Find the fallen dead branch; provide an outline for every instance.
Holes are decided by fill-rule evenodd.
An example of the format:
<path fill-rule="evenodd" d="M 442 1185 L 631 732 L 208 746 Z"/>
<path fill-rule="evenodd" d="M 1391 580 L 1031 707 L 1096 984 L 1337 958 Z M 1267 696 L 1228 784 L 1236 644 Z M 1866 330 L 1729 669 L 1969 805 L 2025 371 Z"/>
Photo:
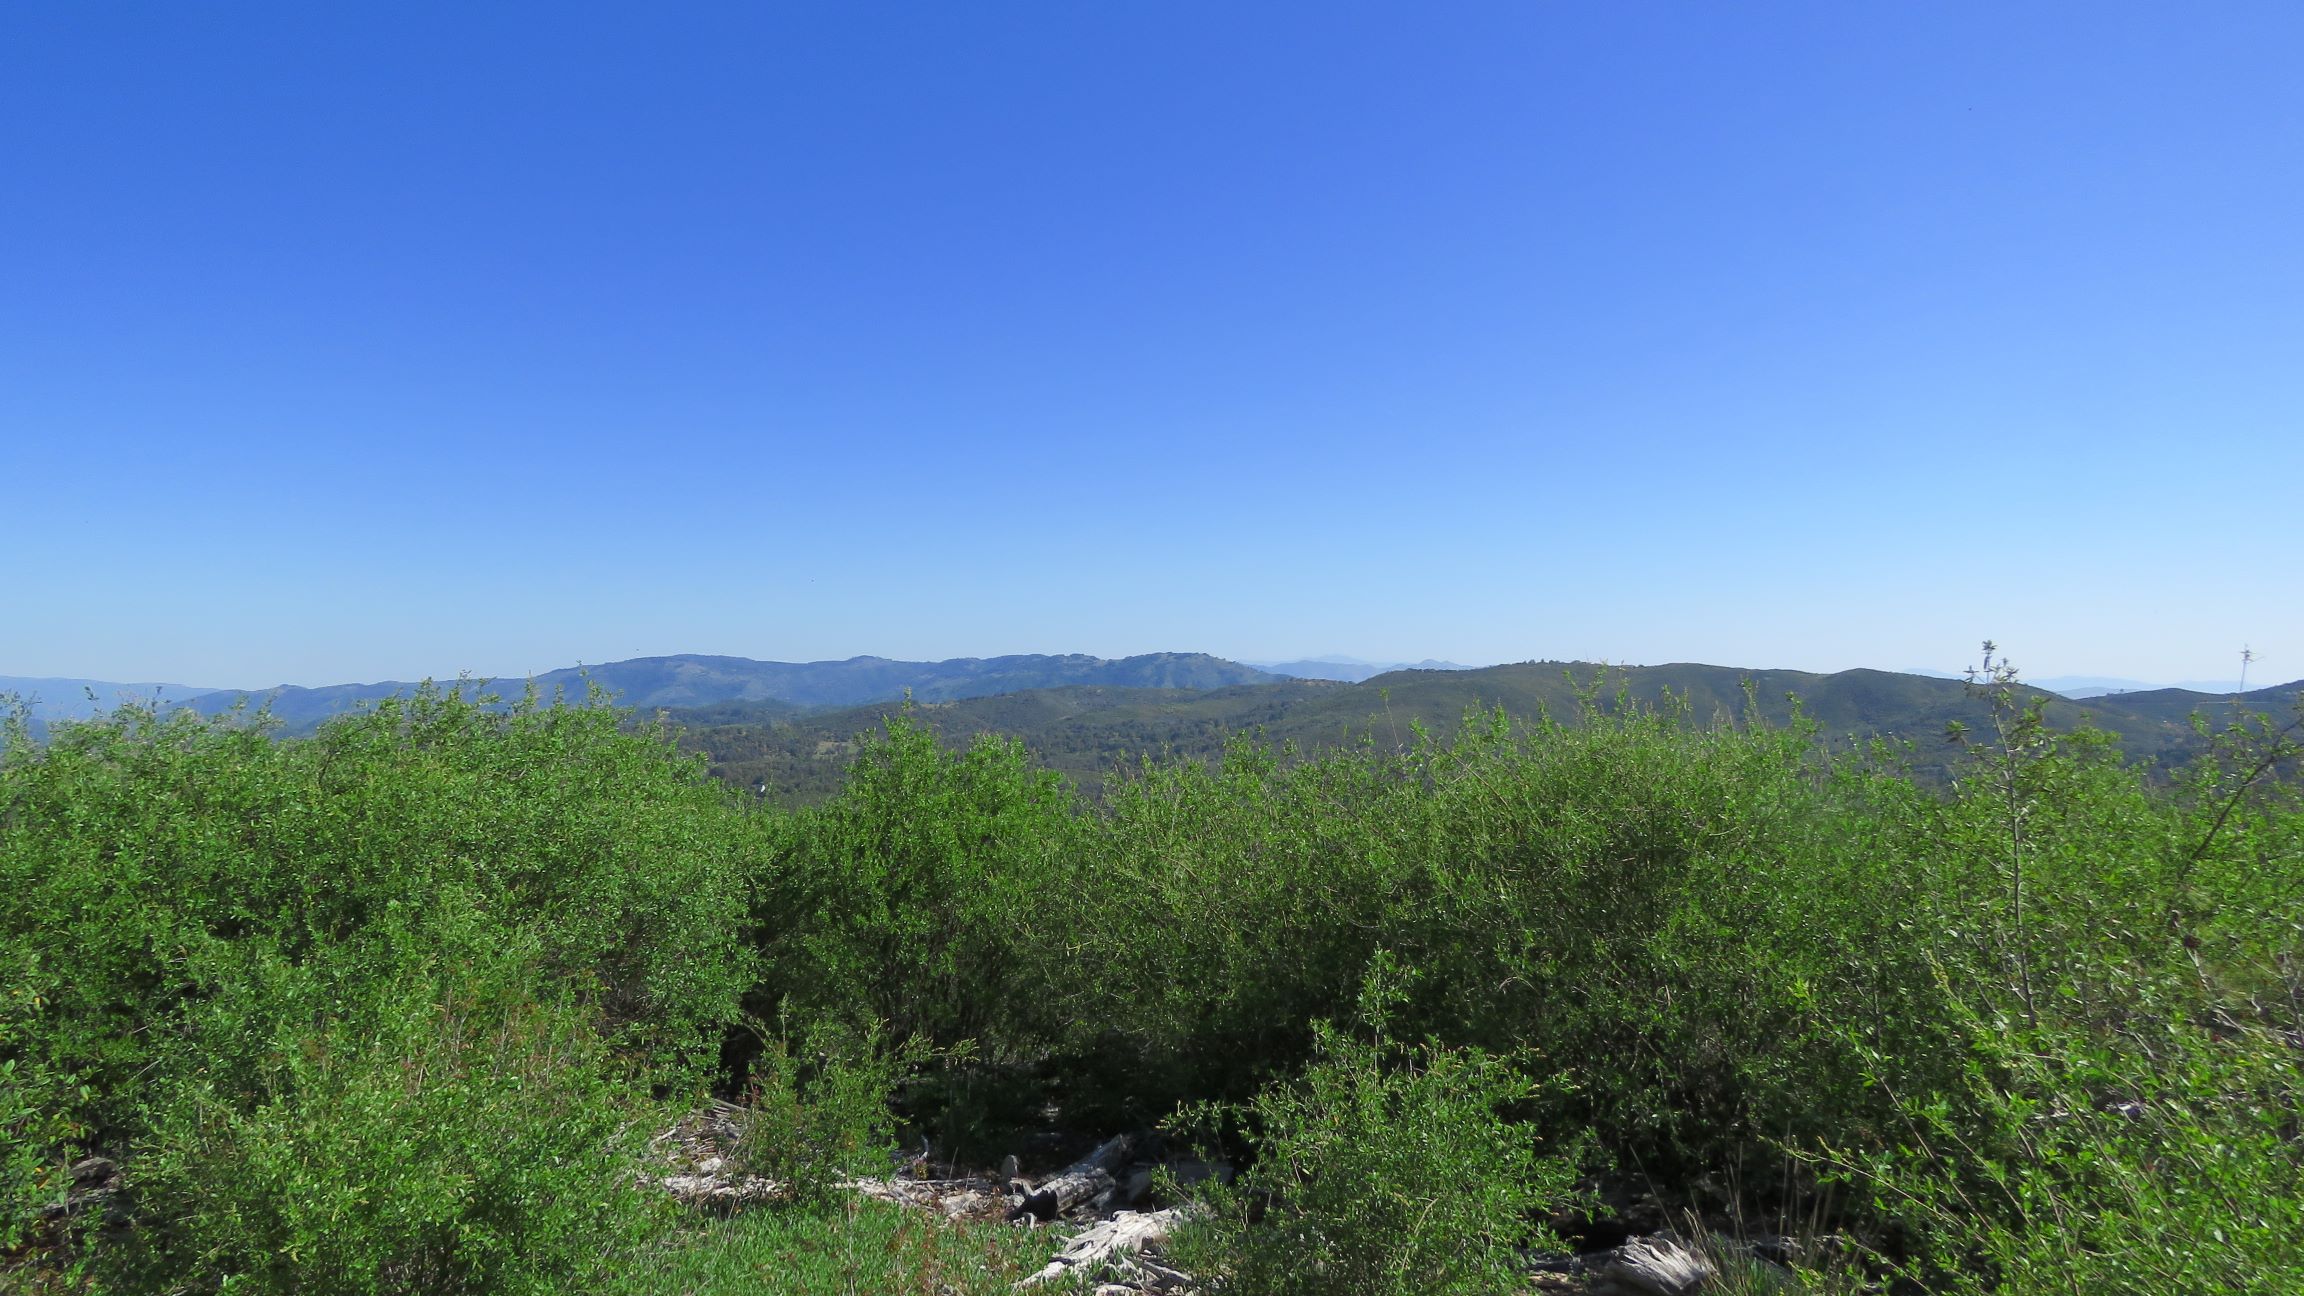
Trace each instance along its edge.
<path fill-rule="evenodd" d="M 1029 1216 L 1041 1222 L 1051 1221 L 1083 1205 L 1094 1211 L 1107 1201 L 1118 1185 L 1117 1173 L 1126 1163 L 1136 1143 L 1132 1136 L 1123 1134 L 1106 1141 L 1085 1157 L 1033 1186 L 1020 1180 L 1011 1183 L 1011 1197 L 1017 1196 L 1016 1187 L 1024 1189 L 1008 1216 L 1013 1220 Z"/>
<path fill-rule="evenodd" d="M 1074 1273 L 1091 1272 L 1107 1266 L 1120 1269 L 1128 1276 L 1149 1280 L 1138 1285 L 1154 1290 L 1171 1290 L 1187 1279 L 1177 1271 L 1139 1257 L 1144 1248 L 1166 1241 L 1174 1227 L 1201 1212 L 1197 1202 L 1152 1212 L 1123 1212 L 1091 1226 L 1070 1240 L 1043 1269 L 1017 1282 L 1014 1287 L 1022 1289 L 1060 1280 Z"/>

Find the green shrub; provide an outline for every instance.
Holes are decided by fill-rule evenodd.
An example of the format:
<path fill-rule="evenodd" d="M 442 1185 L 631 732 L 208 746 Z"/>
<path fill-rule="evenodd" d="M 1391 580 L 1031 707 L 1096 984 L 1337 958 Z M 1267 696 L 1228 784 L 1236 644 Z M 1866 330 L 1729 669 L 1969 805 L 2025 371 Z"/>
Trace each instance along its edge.
<path fill-rule="evenodd" d="M 1107 808 L 1085 825 L 1066 875 L 1045 890 L 1039 927 L 1049 936 L 1029 947 L 1038 995 L 1058 1006 L 1063 1040 L 1113 1121 L 1146 1118 L 1191 1098 L 1244 1099 L 1269 1080 L 1296 1071 L 1312 1053 L 1311 1021 L 1349 1015 L 1360 970 L 1387 941 L 1419 961 L 1428 951 L 1419 944 L 1436 882 L 1420 815 L 1421 790 L 1412 763 L 1359 749 L 1300 763 L 1241 736 L 1214 770 L 1191 764 L 1145 767 L 1108 784 Z"/>
<path fill-rule="evenodd" d="M 781 1184 L 791 1199 L 817 1205 L 830 1198 L 842 1178 L 886 1171 L 896 1122 L 889 1106 L 898 1086 L 931 1057 L 927 1042 L 916 1036 L 898 1045 L 888 1045 L 881 1025 L 858 1029 L 832 1019 L 819 1019 L 794 1037 L 787 1023 L 772 1031 L 756 1026 L 763 1046 L 746 1087 L 742 1134 L 733 1158 L 738 1169 Z"/>
<path fill-rule="evenodd" d="M 1471 717 L 1461 738 L 1389 754 L 1366 748 L 1299 762 L 1237 742 L 1219 770 L 1156 768 L 1113 785 L 1109 812 L 1091 826 L 1069 886 L 1051 889 L 1046 929 L 1073 934 L 1066 951 L 1092 951 L 1100 972 L 1047 968 L 1041 982 L 1074 1026 L 1069 1045 L 1131 1088 L 1143 1110 L 1198 1096 L 1238 1098 L 1304 1064 L 1314 1043 L 1307 1022 L 1349 1013 L 1359 970 L 1381 946 L 1429 973 L 1399 1015 L 1404 1032 L 1504 1052 L 1531 1050 L 1578 1069 L 1579 1085 L 1544 1099 L 1548 1129 L 1599 1128 L 1624 1158 L 1668 1175 L 1762 1145 L 1784 1122 L 1749 1120 L 1759 1069 L 1793 1087 L 1822 1063 L 1785 1056 L 1802 1008 L 1793 990 L 1813 938 L 1799 906 L 1875 892 L 1884 874 L 1854 888 L 1805 731 L 1694 730 L 1670 712 L 1591 714 L 1582 726 L 1516 729 L 1500 715 Z M 1784 1100 L 1781 1111 L 1806 1120 L 1812 1092 Z M 1798 939 L 1779 950 L 1766 937 L 1779 930 Z"/>
<path fill-rule="evenodd" d="M 0 1276 L 7 1275 L 10 1256 L 55 1239 L 58 1224 L 41 1225 L 47 1211 L 68 1202 L 74 1147 L 85 1130 L 69 1113 L 94 1097 L 69 1074 L 55 1074 L 37 1052 L 25 1048 L 27 1033 L 42 1007 L 32 986 L 41 980 L 34 968 L 10 972 L 10 983 L 0 987 Z"/>
<path fill-rule="evenodd" d="M 1817 1140 L 1818 1158 L 1868 1194 L 1875 1218 L 1900 1224 L 1913 1243 L 1896 1265 L 1938 1289 L 1967 1292 L 2286 1292 L 2304 1289 L 2304 1151 L 2299 1056 L 2304 1054 L 2304 822 L 2297 784 L 2268 777 L 2300 756 L 2293 732 L 2243 721 L 2168 793 L 2115 763 L 2100 736 L 2047 734 L 1998 687 L 2000 725 L 1953 796 L 1932 808 L 1906 855 L 1935 878 L 1915 900 L 1944 1048 L 1930 1055 L 1843 1012 L 1828 1019 L 1862 1061 L 1862 1084 L 1894 1101 L 1896 1126 Z"/>
<path fill-rule="evenodd" d="M 461 966 L 406 974 L 311 1022 L 282 1022 L 263 1058 L 254 1096 L 192 1076 L 171 1093 L 135 1159 L 131 1187 L 150 1222 L 140 1239 L 142 1280 L 199 1290 L 363 1293 L 540 1293 L 578 1290 L 613 1272 L 661 1222 L 662 1196 L 645 1189 L 633 1171 L 654 1116 L 633 1101 L 627 1073 L 607 1055 L 593 1008 L 528 998 L 534 948 L 472 952 Z"/>
<path fill-rule="evenodd" d="M 1877 1217 L 1904 1225 L 1915 1244 L 1893 1266 L 1935 1290 L 1980 1293 L 2063 1291 L 2141 1296 L 2208 1291 L 2270 1295 L 2304 1290 L 2304 1242 L 2295 1231 L 2304 1194 L 2304 1149 L 2297 1142 L 2293 1043 L 2253 1033 L 2219 1040 L 2176 1026 L 2164 1032 L 2149 1056 L 1971 1018 L 1960 1087 L 1902 1095 L 1907 1137 L 1867 1153 L 1841 1146 L 1826 1158 L 1870 1198 Z M 1884 1066 L 1873 1078 L 1893 1083 Z"/>
<path fill-rule="evenodd" d="M 1180 1262 L 1202 1274 L 1221 1274 L 1222 1289 L 1250 1296 L 1407 1296 L 1411 1293 L 1485 1294 L 1519 1290 L 1519 1249 L 1541 1233 L 1535 1213 L 1568 1201 L 1577 1168 L 1571 1158 L 1541 1155 L 1532 1130 L 1509 1119 L 1507 1110 L 1531 1096 L 1537 1084 L 1506 1061 L 1473 1049 L 1399 1046 L 1384 1031 L 1395 983 L 1389 960 L 1380 957 L 1370 973 L 1362 1009 L 1374 1038 L 1359 1040 L 1323 1022 L 1314 1026 L 1316 1057 L 1299 1080 L 1267 1088 L 1247 1107 L 1257 1162 L 1238 1184 L 1203 1189 L 1208 1215 L 1186 1228 L 1175 1246 Z"/>
<path fill-rule="evenodd" d="M 988 1057 L 1036 1051 L 1050 1031 L 1038 997 L 1025 992 L 1024 973 L 1048 933 L 1035 926 L 1075 821 L 1070 795 L 1054 775 L 1032 769 L 1020 744 L 987 737 L 960 754 L 943 751 L 930 730 L 905 714 L 888 720 L 884 736 L 866 739 L 839 797 L 786 821 L 754 874 L 754 934 L 762 953 L 763 978 L 751 997 L 755 1012 L 766 1012 L 787 1001 L 804 1015 L 881 1019 L 897 1037 L 923 1036 L 942 1046 L 973 1040 Z"/>
<path fill-rule="evenodd" d="M 625 1230 L 608 1166 L 631 1149 L 605 1137 L 651 1089 L 691 1090 L 715 1060 L 751 972 L 742 932 L 744 865 L 758 829 L 725 792 L 656 738 L 622 733 L 608 708 L 517 705 L 505 713 L 429 688 L 296 741 L 275 741 L 244 721 L 128 708 L 31 745 L 19 729 L 0 756 L 0 941 L 27 979 L 14 995 L 0 1060 L 42 1167 L 96 1149 L 121 1162 L 135 1256 L 113 1234 L 88 1235 L 103 1270 L 131 1264 L 142 1283 L 313 1280 L 331 1264 L 376 1291 L 422 1281 L 512 1283 L 471 1274 L 542 1274 Z M 20 1172 L 11 1146 L 7 1232 L 21 1234 L 53 1168 Z M 553 1123 L 526 1131 L 517 1097 Z"/>
<path fill-rule="evenodd" d="M 618 714 L 605 708 L 522 706 L 500 715 L 454 693 L 429 690 L 329 724 L 311 741 L 275 743 L 247 724 L 126 708 L 99 722 L 61 726 L 42 749 L 12 742 L 0 774 L 0 932 L 39 958 L 44 1008 L 36 1043 L 103 1091 L 99 1127 L 128 1119 L 155 1048 L 179 1005 L 212 992 L 215 971 L 258 947 L 318 976 L 368 977 L 427 947 L 421 899 L 455 887 L 472 890 L 493 923 L 537 937 L 542 977 L 583 983 L 618 1046 L 674 1071 L 708 1061 L 735 1014 L 748 969 L 740 933 L 750 829 L 695 764 L 671 758 L 662 742 L 618 732 Z"/>

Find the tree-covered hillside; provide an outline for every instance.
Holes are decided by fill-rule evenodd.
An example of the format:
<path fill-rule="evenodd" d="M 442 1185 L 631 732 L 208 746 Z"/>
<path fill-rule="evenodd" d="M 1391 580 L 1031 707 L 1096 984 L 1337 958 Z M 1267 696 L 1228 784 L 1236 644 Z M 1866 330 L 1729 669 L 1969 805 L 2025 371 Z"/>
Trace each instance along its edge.
<path fill-rule="evenodd" d="M 1047 764 L 1093 792 L 1117 768 L 1145 757 L 1216 759 L 1231 735 L 1251 732 L 1309 753 L 1367 742 L 1397 748 L 1420 726 L 1438 735 L 1454 735 L 1467 717 L 1500 709 L 1521 722 L 1625 707 L 1674 706 L 1698 722 L 1760 720 L 1782 726 L 1799 713 L 1830 744 L 1885 737 L 1913 742 L 1912 762 L 1923 775 L 1945 778 L 1959 757 L 1945 736 L 1953 723 L 1973 728 L 1989 719 L 1989 700 L 1962 681 L 1870 670 L 1822 674 L 1679 664 L 1644 668 L 1543 661 L 1473 670 L 1398 671 L 1357 684 L 1306 680 L 1206 691 L 1075 688 L 1033 691 L 915 706 L 915 717 L 956 745 L 990 733 L 1017 737 Z M 736 706 L 670 712 L 686 749 L 707 755 L 717 776 L 792 803 L 819 798 L 837 786 L 858 736 L 904 708 L 897 703 L 812 711 Z M 2129 758 L 2179 764 L 2205 746 L 2189 717 L 2230 718 L 2234 700 L 2168 690 L 2075 702 L 2027 688 L 2022 695 L 2041 702 L 2046 723 L 2063 731 L 2090 724 L 2117 733 Z M 2301 682 L 2254 691 L 2238 701 L 2240 711 L 2281 715 L 2304 693 Z"/>
<path fill-rule="evenodd" d="M 1120 659 L 1038 654 L 916 662 L 862 656 L 841 661 L 790 663 L 693 654 L 644 658 L 546 672 L 527 683 L 542 697 L 584 698 L 596 687 L 616 704 L 640 709 L 701 708 L 754 702 L 770 715 L 785 707 L 798 709 L 840 707 L 900 699 L 943 700 L 1074 685 L 1201 690 L 1275 681 L 1275 675 L 1199 653 L 1153 653 Z M 194 709 L 215 716 L 237 707 L 260 709 L 292 733 L 307 733 L 326 720 L 390 698 L 411 697 L 420 685 L 397 681 L 317 687 L 283 686 L 266 690 L 216 690 L 189 699 Z M 466 681 L 449 686 L 474 697 L 487 693 L 516 698 L 524 689 L 520 682 Z"/>

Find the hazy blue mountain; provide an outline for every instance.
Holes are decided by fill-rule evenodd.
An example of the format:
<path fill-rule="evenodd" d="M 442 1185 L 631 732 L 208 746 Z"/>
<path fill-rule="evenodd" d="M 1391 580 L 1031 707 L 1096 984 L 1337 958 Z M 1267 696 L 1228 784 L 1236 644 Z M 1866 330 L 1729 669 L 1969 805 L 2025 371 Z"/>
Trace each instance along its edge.
<path fill-rule="evenodd" d="M 2089 676 L 2059 676 L 2026 681 L 2039 688 L 2072 699 L 2082 699 L 2102 695 L 2155 689 L 2161 686 L 2149 682 L 2124 678 Z"/>
<path fill-rule="evenodd" d="M 416 683 L 403 681 L 382 681 L 373 683 L 310 687 L 286 685 L 254 690 L 230 689 L 211 692 L 189 701 L 190 707 L 204 714 L 220 714 L 241 706 L 251 711 L 265 707 L 290 733 L 307 732 L 329 718 L 358 709 L 362 704 L 414 692 Z M 485 687 L 480 681 L 450 684 L 479 692 Z"/>
<path fill-rule="evenodd" d="M 128 701 L 181 703 L 219 690 L 168 683 L 130 683 L 73 678 L 0 676 L 0 695 L 14 694 L 28 704 L 30 717 L 36 730 L 44 730 L 46 725 L 58 721 L 84 719 Z"/>
<path fill-rule="evenodd" d="M 1411 669 L 1440 670 L 1474 669 L 1457 663 L 1429 659 L 1415 663 L 1393 662 L 1373 662 L 1348 656 L 1330 655 L 1285 662 L 1254 662 L 1249 664 L 1272 674 L 1288 678 L 1325 680 L 1355 683 L 1392 671 Z"/>
<path fill-rule="evenodd" d="M 2025 681 L 2037 687 L 2074 699 L 2164 690 L 2172 690 L 2227 697 L 2241 688 L 2241 682 L 2236 680 L 2187 680 L 2169 684 L 2122 678 L 2086 676 L 2063 676 Z"/>
<path fill-rule="evenodd" d="M 606 688 L 624 705 L 646 708 L 687 707 L 725 701 L 772 700 L 808 707 L 852 705 L 899 698 L 908 690 L 919 702 L 939 701 L 1076 685 L 1199 690 L 1271 682 L 1274 676 L 1239 663 L 1199 653 L 1154 653 L 1114 660 L 1081 654 L 1047 655 L 1034 654 L 919 662 L 870 657 L 815 663 L 760 662 L 742 658 L 688 655 L 637 659 L 584 669 L 551 672 L 538 678 L 539 687 L 581 689 L 586 678 Z"/>
<path fill-rule="evenodd" d="M 803 708 L 849 706 L 913 697 L 930 702 L 1074 685 L 1199 690 L 1275 682 L 1278 677 L 1235 662 L 1199 653 L 1155 653 L 1114 660 L 1084 655 L 1022 655 L 913 663 L 870 656 L 813 663 L 766 662 L 737 657 L 686 654 L 643 658 L 546 672 L 533 681 L 541 696 L 549 699 L 557 690 L 578 698 L 596 684 L 619 704 L 642 709 L 707 707 L 740 702 L 780 703 Z M 374 683 L 211 692 L 192 701 L 198 710 L 215 714 L 243 701 L 268 707 L 290 732 L 302 732 L 361 704 L 411 692 L 416 686 L 403 680 Z M 527 686 L 527 681 L 468 682 L 460 686 L 516 698 Z"/>
<path fill-rule="evenodd" d="M 839 661 L 788 663 L 703 655 L 652 657 L 548 672 L 534 681 L 541 695 L 580 695 L 595 684 L 624 706 L 688 711 L 690 724 L 758 723 L 831 709 L 883 706 L 909 694 L 923 705 L 1073 689 L 1062 709 L 1096 704 L 1069 725 L 1126 719 L 1131 741 L 1157 733 L 1163 742 L 1183 736 L 1139 708 L 1158 691 L 1160 716 L 1189 717 L 1193 742 L 1208 741 L 1231 725 L 1263 727 L 1277 736 L 1308 738 L 1371 723 L 1450 722 L 1467 706 L 1503 705 L 1520 715 L 1575 707 L 1569 676 L 1587 678 L 1601 668 L 1560 662 L 1469 669 L 1440 661 L 1407 665 L 1327 658 L 1256 667 L 1198 653 L 1160 653 L 1113 660 L 1084 655 L 1021 655 L 922 662 L 860 657 Z M 1786 692 L 1801 695 L 1807 714 L 1834 732 L 1937 734 L 1948 719 L 1977 720 L 1981 705 L 1961 680 L 1863 669 L 1829 675 L 1676 664 L 1612 670 L 1612 678 L 1646 701 L 1669 689 L 1704 715 L 1741 712 L 1743 681 L 1751 680 L 1764 711 L 1776 716 Z M 89 715 L 130 698 L 185 705 L 212 715 L 239 705 L 268 707 L 289 733 L 306 733 L 328 718 L 416 688 L 406 681 L 246 690 L 0 675 L 0 690 L 36 699 L 34 726 Z M 2078 686 L 2093 677 L 2063 677 L 2034 685 L 2054 695 L 2050 718 L 2062 726 L 2091 717 L 2125 735 L 2134 754 L 2173 752 L 2191 742 L 2190 713 L 2229 714 L 2230 692 L 2151 688 L 2076 699 L 2046 685 Z M 2251 690 L 2242 705 L 2260 712 L 2283 713 L 2295 705 L 2296 684 Z M 982 713 L 1032 730 L 1039 709 L 1008 707 Z M 526 680 L 451 684 L 517 698 Z M 1351 675 L 1312 674 L 1319 667 Z"/>
<path fill-rule="evenodd" d="M 2235 680 L 2188 680 L 2171 683 L 2145 681 L 2131 678 L 2084 675 L 2067 675 L 2054 677 L 2024 678 L 2023 683 L 2067 699 L 2080 700 L 2104 696 L 2170 689 L 2225 696 L 2240 689 L 2240 682 Z M 1963 680 L 1965 675 L 1922 668 L 1906 668 L 1902 673 L 1933 678 Z"/>

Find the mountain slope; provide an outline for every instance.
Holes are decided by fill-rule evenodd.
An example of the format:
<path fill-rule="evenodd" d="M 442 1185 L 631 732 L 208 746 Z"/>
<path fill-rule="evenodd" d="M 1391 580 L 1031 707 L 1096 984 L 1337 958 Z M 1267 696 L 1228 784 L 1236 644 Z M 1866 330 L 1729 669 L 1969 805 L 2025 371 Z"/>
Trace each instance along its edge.
<path fill-rule="evenodd" d="M 825 753 L 836 755 L 909 693 L 927 718 L 955 741 L 986 731 L 1022 736 L 1051 763 L 1091 783 L 1117 759 L 1134 754 L 1216 755 L 1229 734 L 1249 729 L 1310 748 L 1363 739 L 1399 742 L 1417 722 L 1438 733 L 1451 733 L 1467 710 L 1500 707 L 1516 718 L 1573 717 L 1587 694 L 1598 704 L 1682 705 L 1700 722 L 1745 715 L 1747 684 L 1760 717 L 1781 725 L 1792 715 L 1792 695 L 1829 738 L 1888 736 L 1914 740 L 1924 767 L 1946 767 L 1955 753 L 1940 740 L 1950 722 L 1982 726 L 1989 712 L 1961 681 L 1870 669 L 1824 674 L 1686 664 L 1609 668 L 1584 663 L 1532 662 L 1479 669 L 1398 669 L 1358 682 L 1292 679 L 1205 654 L 1164 653 L 1112 660 L 1083 655 L 1019 655 L 916 663 L 867 656 L 832 662 L 788 663 L 703 655 L 652 657 L 549 672 L 534 681 L 543 697 L 600 687 L 621 704 L 646 712 L 668 708 L 733 779 L 801 790 L 821 782 Z M 400 681 L 247 692 L 60 679 L 0 677 L 0 689 L 42 698 L 33 722 L 84 716 L 130 695 L 183 704 L 213 715 L 237 705 L 268 706 L 289 734 L 307 733 L 328 717 L 416 687 Z M 2231 696 L 2163 689 L 2073 700 L 2043 693 L 2048 721 L 2061 729 L 2089 722 L 2119 733 L 2130 757 L 2176 760 L 2199 747 L 2189 716 L 2228 717 L 2236 706 Z M 2272 716 L 2293 711 L 2304 682 L 2253 690 L 2236 705 Z M 453 684 L 517 697 L 526 682 Z"/>
<path fill-rule="evenodd" d="M 219 690 L 164 683 L 127 683 L 76 678 L 0 676 L 0 695 L 13 695 L 26 705 L 35 737 L 44 732 L 48 723 L 82 719 L 110 710 L 125 701 L 181 703 Z"/>
<path fill-rule="evenodd" d="M 811 663 L 767 662 L 735 657 L 690 654 L 644 658 L 546 672 L 533 682 L 546 699 L 559 690 L 579 698 L 595 684 L 621 705 L 643 709 L 711 707 L 733 703 L 772 702 L 797 707 L 845 706 L 901 699 L 907 691 L 922 701 L 939 701 L 1040 688 L 1088 685 L 1112 687 L 1206 689 L 1277 681 L 1276 676 L 1204 653 L 1158 653 L 1113 660 L 1084 655 L 1021 655 L 914 663 L 874 657 Z M 217 713 L 243 701 L 268 707 L 290 733 L 299 733 L 363 703 L 410 693 L 415 685 L 400 681 L 315 687 L 286 686 L 258 691 L 219 690 L 191 701 L 202 712 Z M 485 687 L 508 698 L 520 695 L 525 681 L 498 681 Z"/>
<path fill-rule="evenodd" d="M 1248 664 L 1282 677 L 1350 682 L 1360 682 L 1380 674 L 1403 669 L 1458 670 L 1473 669 L 1457 663 L 1428 659 L 1415 663 L 1380 663 L 1342 657 L 1323 657 L 1283 662 L 1254 662 Z"/>
<path fill-rule="evenodd" d="M 2191 721 L 2195 714 L 2206 717 L 2213 727 L 2223 727 L 2244 710 L 2276 721 L 2295 716 L 2304 697 L 2304 679 L 2234 695 L 2175 688 L 2096 696 L 2075 704 L 2090 715 L 2097 726 L 2121 733 L 2128 752 L 2178 753 L 2196 748 L 2200 743 Z"/>
<path fill-rule="evenodd" d="M 1501 707 L 1516 720 L 1573 719 L 1587 701 L 1607 711 L 1626 704 L 1683 706 L 1697 723 L 1743 718 L 1754 709 L 1766 724 L 1789 723 L 1796 705 L 1831 741 L 1883 737 L 1911 741 L 1914 766 L 1924 773 L 1947 774 L 1960 757 L 1945 737 L 1950 722 L 1988 731 L 1990 706 L 1962 682 L 1867 669 L 1825 674 L 1684 664 L 1628 668 L 1546 662 L 1452 671 L 1399 670 L 1360 683 L 1302 680 L 1200 692 L 1081 687 L 1029 691 L 917 706 L 914 715 L 956 744 L 988 732 L 1018 736 L 1045 762 L 1093 792 L 1115 766 L 1145 755 L 1215 758 L 1231 735 L 1248 731 L 1309 750 L 1371 740 L 1388 747 L 1408 741 L 1418 723 L 1441 737 L 1454 733 L 1466 712 Z M 810 800 L 835 788 L 859 733 L 874 730 L 900 707 L 883 703 L 800 715 L 748 712 L 741 706 L 671 715 L 687 728 L 682 745 L 707 754 L 721 777 L 793 801 Z M 2218 698 L 2175 690 L 2145 696 L 2144 708 L 2120 708 L 2109 698 L 2080 703 L 2025 688 L 2021 696 L 2043 698 L 2048 723 L 2065 730 L 2088 722 L 2120 733 L 2129 756 L 2172 762 L 2198 749 L 2186 718 L 2194 708 L 2219 716 Z M 2251 707 L 2275 715 L 2293 708 L 2304 682 L 2249 694 Z"/>

